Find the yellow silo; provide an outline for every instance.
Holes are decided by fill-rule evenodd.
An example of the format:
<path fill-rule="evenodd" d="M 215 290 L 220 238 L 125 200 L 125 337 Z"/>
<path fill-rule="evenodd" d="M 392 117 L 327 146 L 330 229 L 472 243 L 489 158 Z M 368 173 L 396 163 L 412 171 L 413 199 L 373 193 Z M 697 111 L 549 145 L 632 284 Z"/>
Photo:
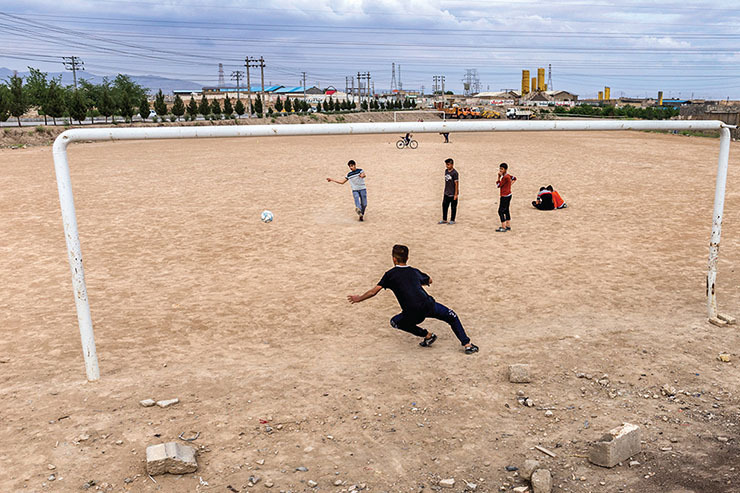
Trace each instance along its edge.
<path fill-rule="evenodd" d="M 530 92 L 530 88 L 529 83 L 530 83 L 529 70 L 522 70 L 521 92 L 522 96 L 526 95 Z"/>
<path fill-rule="evenodd" d="M 658 105 L 661 106 L 663 105 L 663 91 L 659 91 L 658 94 Z"/>
<path fill-rule="evenodd" d="M 532 77 L 531 80 L 531 91 L 534 92 L 538 91 L 537 83 L 537 79 L 536 77 Z"/>
<path fill-rule="evenodd" d="M 598 100 L 603 100 L 603 91 L 599 91 L 598 94 Z"/>
<path fill-rule="evenodd" d="M 608 86 L 604 88 L 604 99 L 606 100 L 610 100 L 610 86 L 609 88 Z"/>
<path fill-rule="evenodd" d="M 538 68 L 537 71 L 537 90 L 540 91 L 544 91 L 545 89 L 545 69 L 543 68 Z"/>

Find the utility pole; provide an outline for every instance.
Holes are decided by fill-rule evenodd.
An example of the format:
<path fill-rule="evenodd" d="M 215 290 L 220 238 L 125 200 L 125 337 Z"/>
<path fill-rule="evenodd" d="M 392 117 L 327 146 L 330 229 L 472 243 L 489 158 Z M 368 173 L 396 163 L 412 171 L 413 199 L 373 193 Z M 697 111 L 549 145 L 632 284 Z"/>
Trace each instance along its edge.
<path fill-rule="evenodd" d="M 72 70 L 74 82 L 75 90 L 77 90 L 77 84 L 76 71 L 84 69 L 84 63 L 79 57 L 73 56 L 68 57 L 62 57 L 64 66 L 68 70 Z"/>
<path fill-rule="evenodd" d="M 547 90 L 549 91 L 553 91 L 552 82 L 552 68 L 551 64 L 548 64 L 548 75 Z"/>
<path fill-rule="evenodd" d="M 243 72 L 239 71 L 233 71 L 231 74 L 231 80 L 236 80 L 237 92 L 237 98 L 239 101 L 240 97 L 240 80 L 241 80 L 243 76 Z"/>
<path fill-rule="evenodd" d="M 248 118 L 251 118 L 253 111 L 251 92 L 251 88 L 250 71 L 249 72 L 250 64 L 250 58 L 246 56 L 245 61 L 247 83 L 248 105 Z"/>
<path fill-rule="evenodd" d="M 445 76 L 444 75 L 439 77 L 441 77 L 441 88 L 443 99 L 443 109 L 446 105 L 446 98 L 444 84 L 445 80 Z"/>
<path fill-rule="evenodd" d="M 259 59 L 255 57 L 246 57 L 245 62 L 247 77 L 248 95 L 249 99 L 250 115 L 252 111 L 251 90 L 251 85 L 249 67 L 255 68 L 259 67 L 261 72 L 261 99 L 264 112 L 266 101 L 265 102 L 264 83 L 264 71 L 265 65 L 264 58 L 261 56 Z"/>
<path fill-rule="evenodd" d="M 303 84 L 302 83 L 303 91 L 303 97 L 304 103 L 306 100 L 306 73 L 305 70 L 302 74 Z"/>

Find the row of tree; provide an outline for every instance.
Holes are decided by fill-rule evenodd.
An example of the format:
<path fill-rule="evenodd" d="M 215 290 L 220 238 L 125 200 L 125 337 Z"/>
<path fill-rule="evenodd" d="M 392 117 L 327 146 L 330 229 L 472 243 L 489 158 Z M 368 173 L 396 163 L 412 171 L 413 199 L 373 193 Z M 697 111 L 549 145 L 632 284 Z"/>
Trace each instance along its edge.
<path fill-rule="evenodd" d="M 136 114 L 138 103 L 146 98 L 146 90 L 123 74 L 118 74 L 112 82 L 105 77 L 102 83 L 97 85 L 83 79 L 79 83 L 78 87 L 61 85 L 61 76 L 49 79 L 48 73 L 29 67 L 30 75 L 24 80 L 15 74 L 7 80 L 7 84 L 0 84 L 0 121 L 5 121 L 11 116 L 16 118 L 20 127 L 20 117 L 32 108 L 36 108 L 48 124 L 48 117 L 52 118 L 55 125 L 58 118 L 68 117 L 73 120 L 82 121 L 89 115 L 93 117 L 102 116 L 107 120 L 118 115 L 129 118 Z"/>
<path fill-rule="evenodd" d="M 557 114 L 566 114 L 586 116 L 611 117 L 622 117 L 652 120 L 658 120 L 669 119 L 679 115 L 679 109 L 671 107 L 652 107 L 642 108 L 630 106 L 617 107 L 609 105 L 603 106 L 596 106 L 581 104 L 571 108 L 561 107 L 554 107 L 553 112 Z"/>
<path fill-rule="evenodd" d="M 150 118 L 151 110 L 146 89 L 122 74 L 118 74 L 112 81 L 105 77 L 99 85 L 81 78 L 77 87 L 61 85 L 61 76 L 49 79 L 48 73 L 29 67 L 30 75 L 24 79 L 16 75 L 9 78 L 6 83 L 0 83 L 0 121 L 5 121 L 11 116 L 16 118 L 20 127 L 20 118 L 34 107 L 47 123 L 50 116 L 55 124 L 58 118 L 67 118 L 81 122 L 88 118 L 103 117 L 107 123 L 110 117 L 115 123 L 115 117 L 120 116 L 129 120 L 137 113 L 143 119 Z M 204 95 L 198 103 L 192 96 L 187 106 L 177 94 L 172 107 L 168 108 L 161 88 L 156 95 L 153 108 L 157 116 L 164 118 L 171 113 L 177 120 L 185 115 L 192 120 L 198 115 L 231 117 L 235 114 L 240 116 L 249 111 L 240 99 L 235 104 L 227 95 L 222 104 L 217 100 L 208 101 Z M 278 96 L 273 106 L 267 108 L 267 114 L 287 112 L 307 112 L 311 111 L 326 112 L 352 111 L 357 109 L 357 104 L 346 99 L 341 101 L 330 98 L 313 106 L 302 99 Z M 417 102 L 408 98 L 384 102 L 376 98 L 364 101 L 359 105 L 363 111 L 414 108 Z M 251 112 L 261 116 L 265 111 L 263 102 L 259 94 L 253 102 Z"/>

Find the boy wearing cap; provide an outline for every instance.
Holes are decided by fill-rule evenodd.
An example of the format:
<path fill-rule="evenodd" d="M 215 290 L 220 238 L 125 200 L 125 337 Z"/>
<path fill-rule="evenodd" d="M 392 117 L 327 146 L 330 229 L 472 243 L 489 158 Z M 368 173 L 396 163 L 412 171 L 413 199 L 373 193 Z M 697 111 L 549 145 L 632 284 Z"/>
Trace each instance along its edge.
<path fill-rule="evenodd" d="M 329 182 L 334 182 L 341 185 L 349 181 L 351 186 L 355 205 L 355 210 L 359 217 L 359 221 L 364 221 L 364 215 L 367 205 L 367 198 L 365 182 L 364 180 L 366 176 L 365 171 L 357 167 L 354 160 L 349 160 L 347 164 L 350 170 L 343 180 L 339 181 L 332 178 L 325 178 Z"/>
<path fill-rule="evenodd" d="M 349 303 L 355 304 L 375 296 L 382 289 L 390 289 L 396 297 L 403 311 L 390 319 L 390 326 L 423 338 L 419 345 L 423 347 L 430 347 L 437 339 L 436 335 L 418 326 L 422 322 L 427 318 L 434 318 L 448 323 L 463 347 L 466 354 L 473 354 L 480 349 L 470 341 L 456 313 L 452 310 L 434 300 L 422 287 L 432 283 L 431 277 L 419 270 L 407 265 L 409 248 L 404 245 L 394 245 L 392 250 L 393 268 L 385 273 L 377 285 L 361 295 L 351 295 L 347 296 Z"/>

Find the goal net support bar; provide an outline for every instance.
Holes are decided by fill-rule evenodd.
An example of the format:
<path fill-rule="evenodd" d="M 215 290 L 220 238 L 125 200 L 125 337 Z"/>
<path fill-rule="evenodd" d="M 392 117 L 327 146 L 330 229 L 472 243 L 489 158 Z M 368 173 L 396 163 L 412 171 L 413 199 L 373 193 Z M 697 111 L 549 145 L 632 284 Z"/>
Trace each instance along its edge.
<path fill-rule="evenodd" d="M 131 128 L 115 128 L 71 129 L 59 135 L 53 144 L 53 156 L 67 249 L 87 377 L 89 381 L 99 380 L 100 374 L 86 285 L 67 154 L 68 144 L 78 141 L 102 141 L 168 139 L 326 135 L 383 134 L 477 132 L 548 131 L 693 130 L 720 130 L 720 146 L 717 171 L 707 278 L 707 307 L 709 319 L 716 322 L 733 318 L 718 313 L 715 288 L 730 145 L 730 126 L 716 120 L 672 121 L 598 121 L 570 120 L 566 121 L 522 121 L 426 122 L 264 125 L 244 126 L 212 126 L 208 127 L 186 126 Z"/>

